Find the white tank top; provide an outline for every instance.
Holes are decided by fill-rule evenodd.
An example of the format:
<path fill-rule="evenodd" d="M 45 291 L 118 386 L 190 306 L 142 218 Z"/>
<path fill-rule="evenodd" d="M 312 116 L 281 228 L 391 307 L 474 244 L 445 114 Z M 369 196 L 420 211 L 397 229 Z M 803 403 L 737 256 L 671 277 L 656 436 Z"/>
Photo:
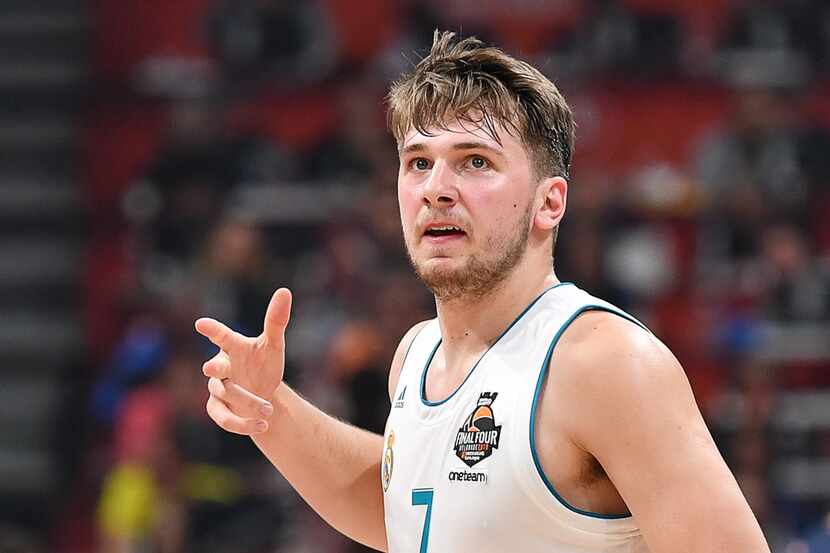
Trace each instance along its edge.
<path fill-rule="evenodd" d="M 536 404 L 552 352 L 564 329 L 583 311 L 598 310 L 610 311 L 639 324 L 632 316 L 566 282 L 546 290 L 515 320 L 478 361 L 459 388 L 443 401 L 433 403 L 424 399 L 425 374 L 442 339 L 437 319 L 427 323 L 416 336 L 406 355 L 387 422 L 381 476 L 384 493 L 386 531 L 390 553 L 506 553 L 648 553 L 647 548 L 635 520 L 629 515 L 599 515 L 571 507 L 557 492 L 541 470 L 535 447 L 534 424 Z"/>

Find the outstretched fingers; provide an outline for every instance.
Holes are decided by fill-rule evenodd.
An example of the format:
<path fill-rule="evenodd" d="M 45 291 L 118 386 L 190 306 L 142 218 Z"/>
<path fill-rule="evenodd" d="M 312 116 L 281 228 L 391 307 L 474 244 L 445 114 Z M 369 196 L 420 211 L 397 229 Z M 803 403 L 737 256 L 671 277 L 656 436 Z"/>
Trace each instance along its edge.
<path fill-rule="evenodd" d="M 256 338 L 248 338 L 234 331 L 217 320 L 209 318 L 199 318 L 195 324 L 196 330 L 220 348 L 220 352 L 202 366 L 203 373 L 209 378 L 208 387 L 210 394 L 207 404 L 207 413 L 223 429 L 237 434 L 250 435 L 265 432 L 268 428 L 267 418 L 273 414 L 274 409 L 271 403 L 236 383 L 240 380 L 253 389 L 271 390 L 266 379 L 255 376 L 265 364 L 266 358 L 278 371 L 281 378 L 285 344 L 284 333 L 289 320 L 292 300 L 291 293 L 287 288 L 281 288 L 274 293 L 266 313 L 263 334 Z"/>
<path fill-rule="evenodd" d="M 218 347 L 226 351 L 231 352 L 237 349 L 246 342 L 246 338 L 215 319 L 209 318 L 200 318 L 195 322 L 195 327 L 198 332 L 207 338 Z"/>
<path fill-rule="evenodd" d="M 211 394 L 207 402 L 207 412 L 210 417 L 219 426 L 225 430 L 234 433 L 242 435 L 247 435 L 258 434 L 264 432 L 268 429 L 268 424 L 265 420 L 253 418 L 246 418 L 239 416 L 232 412 L 228 405 L 217 397 Z"/>
<path fill-rule="evenodd" d="M 232 377 L 230 360 L 226 352 L 222 350 L 212 358 L 203 364 L 202 371 L 205 376 L 219 379 L 223 379 Z"/>
<path fill-rule="evenodd" d="M 208 389 L 211 395 L 216 397 L 221 400 L 231 408 L 235 413 L 252 418 L 263 417 L 267 417 L 273 414 L 273 406 L 266 400 L 252 393 L 240 386 L 229 380 L 223 380 L 214 377 L 209 379 L 208 384 Z"/>

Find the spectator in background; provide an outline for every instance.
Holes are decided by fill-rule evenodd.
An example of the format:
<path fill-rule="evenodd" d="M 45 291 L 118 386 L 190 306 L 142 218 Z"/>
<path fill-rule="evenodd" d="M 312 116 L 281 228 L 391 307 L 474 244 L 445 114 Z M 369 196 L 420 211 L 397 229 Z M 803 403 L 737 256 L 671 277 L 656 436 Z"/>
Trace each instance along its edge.
<path fill-rule="evenodd" d="M 170 109 L 170 122 L 160 150 L 144 175 L 135 180 L 132 195 L 127 198 L 126 208 L 131 219 L 142 227 L 138 230 L 148 241 L 145 253 L 155 253 L 174 260 L 183 260 L 195 254 L 213 221 L 220 216 L 232 191 L 240 182 L 273 180 L 278 177 L 291 179 L 297 172 L 296 163 L 286 151 L 270 141 L 258 136 L 232 133 L 226 126 L 224 107 L 212 99 L 172 102 Z"/>
<path fill-rule="evenodd" d="M 46 551 L 43 547 L 41 541 L 24 528 L 9 524 L 0 524 L 0 552 L 5 553 L 41 553 Z"/>
<path fill-rule="evenodd" d="M 337 55 L 336 43 L 332 28 L 325 12 L 318 1 L 286 2 L 279 0 L 258 0 L 247 2 L 230 1 L 220 2 L 208 25 L 211 42 L 222 67 L 225 79 L 233 82 L 268 79 L 282 88 L 293 89 L 322 81 L 333 68 Z"/>
<path fill-rule="evenodd" d="M 215 431 L 203 417 L 205 396 L 195 385 L 201 376 L 192 369 L 202 354 L 196 349 L 181 346 L 172 353 L 157 379 L 131 390 L 119 411 L 114 434 L 116 461 L 106 476 L 98 505 L 98 524 L 103 553 L 125 553 L 149 550 L 167 553 L 196 550 L 213 552 L 264 551 L 273 546 L 281 528 L 282 514 L 269 490 L 260 489 L 262 480 L 257 478 L 263 464 L 251 442 Z M 240 534 L 234 528 L 244 524 L 246 531 Z"/>
<path fill-rule="evenodd" d="M 830 66 L 830 42 L 827 30 L 830 13 L 827 3 L 820 0 L 754 0 L 756 1 L 740 3 L 731 15 L 723 42 L 725 48 L 737 50 L 790 50 L 795 51 L 809 59 L 814 70 L 827 70 Z"/>
<path fill-rule="evenodd" d="M 734 113 L 726 128 L 703 144 L 696 157 L 697 173 L 708 187 L 715 203 L 724 197 L 722 193 L 733 182 L 755 186 L 773 201 L 768 203 L 792 212 L 803 207 L 810 198 L 811 189 L 827 184 L 830 179 L 830 167 L 823 154 L 830 144 L 827 129 L 810 120 L 805 107 L 804 95 L 816 74 L 809 45 L 815 35 L 827 35 L 821 28 L 828 10 L 824 3 L 807 0 L 789 0 L 781 2 L 764 1 L 745 4 L 733 14 L 720 45 L 716 60 L 725 82 L 733 91 Z"/>
<path fill-rule="evenodd" d="M 762 247 L 762 271 L 765 276 L 764 305 L 766 318 L 783 322 L 814 322 L 830 320 L 830 268 L 825 261 L 815 257 L 807 237 L 801 227 L 791 224 L 774 224 L 764 229 L 761 239 Z"/>
<path fill-rule="evenodd" d="M 182 289 L 181 294 L 197 293 L 196 301 L 204 308 L 216 313 L 222 313 L 239 328 L 254 332 L 259 329 L 264 312 L 262 306 L 269 297 L 274 275 L 267 255 L 265 241 L 261 228 L 241 219 L 228 217 L 218 222 L 214 222 L 203 243 L 203 252 L 193 263 L 188 281 L 193 288 L 188 292 Z"/>
<path fill-rule="evenodd" d="M 795 52 L 755 53 L 730 55 L 725 61 L 734 96 L 734 113 L 724 128 L 708 138 L 700 147 L 695 157 L 696 174 L 705 186 L 712 206 L 744 200 L 738 194 L 760 194 L 765 207 L 780 215 L 797 213 L 804 209 L 812 188 L 828 181 L 830 166 L 821 158 L 830 143 L 827 130 L 807 119 L 799 93 L 807 77 L 803 60 Z M 744 192 L 748 186 L 753 192 Z"/>
<path fill-rule="evenodd" d="M 819 553 L 830 550 L 830 512 L 828 512 L 819 522 L 806 533 L 805 540 L 798 543 L 796 547 L 800 547 L 804 553 Z"/>
<path fill-rule="evenodd" d="M 557 246 L 556 264 L 566 274 L 585 289 L 596 295 L 606 297 L 615 304 L 628 306 L 632 303 L 626 293 L 609 280 L 605 246 L 609 237 L 609 229 L 613 228 L 621 215 L 612 208 L 615 195 L 606 179 L 595 175 L 585 175 L 580 180 L 580 185 L 570 190 L 569 207 L 575 215 L 571 220 L 563 223 L 561 232 L 567 239 Z"/>
<path fill-rule="evenodd" d="M 121 406 L 115 429 L 117 462 L 106 476 L 98 508 L 98 523 L 101 536 L 101 548 L 104 553 L 128 553 L 148 548 L 167 553 L 172 553 L 184 547 L 185 514 L 177 488 L 177 482 L 181 468 L 168 425 L 170 406 L 161 387 L 147 385 L 131 392 Z"/>
<path fill-rule="evenodd" d="M 360 78 L 342 84 L 332 95 L 338 106 L 339 121 L 332 132 L 307 157 L 303 178 L 322 185 L 334 183 L 339 185 L 362 186 L 368 177 L 384 179 L 391 188 L 395 181 L 397 170 L 395 162 L 395 147 L 383 127 L 382 95 L 372 81 Z"/>
<path fill-rule="evenodd" d="M 807 117 L 800 96 L 807 77 L 804 60 L 794 51 L 758 52 L 724 54 L 723 62 L 733 88 L 734 113 L 721 129 L 707 137 L 693 157 L 694 172 L 702 185 L 707 208 L 701 225 L 699 259 L 700 266 L 709 277 L 735 270 L 754 266 L 754 261 L 761 253 L 761 235 L 772 220 L 798 220 L 803 232 L 814 233 L 824 218 L 817 209 L 809 218 L 811 203 L 818 201 L 830 180 L 830 167 L 825 154 L 830 148 L 830 132 Z"/>
<path fill-rule="evenodd" d="M 161 370 L 169 352 L 170 332 L 161 306 L 147 297 L 136 294 L 131 303 L 135 304 L 128 311 L 124 334 L 115 348 L 96 382 L 92 396 L 91 413 L 100 433 L 109 434 L 116 422 L 125 400 L 131 390 L 156 378 Z"/>
<path fill-rule="evenodd" d="M 332 383 L 345 391 L 348 396 L 348 419 L 356 424 L 361 424 L 372 431 L 382 432 L 388 408 L 388 395 L 385 377 L 386 360 L 383 356 L 385 338 L 383 330 L 377 323 L 367 320 L 352 319 L 342 326 L 331 344 L 328 354 L 328 365 Z"/>
<path fill-rule="evenodd" d="M 131 219 L 146 224 L 146 229 L 153 231 L 155 236 L 149 246 L 155 251 L 176 257 L 190 255 L 194 244 L 198 244 L 198 238 L 205 230 L 205 222 L 215 215 L 223 187 L 230 179 L 221 142 L 222 124 L 217 105 L 206 101 L 180 101 L 171 103 L 168 128 L 159 152 L 146 173 L 135 182 L 134 187 L 140 194 L 127 197 L 126 210 Z M 155 201 L 146 201 L 151 196 Z"/>
<path fill-rule="evenodd" d="M 645 10 L 635 10 L 620 0 L 601 0 L 596 2 L 586 3 L 588 7 L 579 24 L 559 40 L 555 49 L 562 57 L 561 62 L 568 68 L 580 73 L 586 71 L 593 73 L 615 76 L 624 75 L 627 80 L 633 77 L 650 77 L 676 74 L 681 66 L 680 62 L 684 44 L 684 30 L 677 19 L 668 14 Z"/>

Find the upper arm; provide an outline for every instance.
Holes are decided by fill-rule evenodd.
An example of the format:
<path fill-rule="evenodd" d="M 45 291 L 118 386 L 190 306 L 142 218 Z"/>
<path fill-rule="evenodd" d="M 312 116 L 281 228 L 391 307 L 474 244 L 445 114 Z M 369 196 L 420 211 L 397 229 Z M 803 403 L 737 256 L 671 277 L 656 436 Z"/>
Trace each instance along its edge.
<path fill-rule="evenodd" d="M 408 330 L 401 340 L 396 350 L 391 364 L 388 381 L 388 390 L 390 401 L 394 401 L 394 395 L 406 355 L 412 343 L 419 332 L 429 321 L 427 320 L 418 323 Z"/>
<path fill-rule="evenodd" d="M 563 354 L 556 363 L 557 382 L 568 404 L 560 408 L 591 414 L 584 417 L 573 417 L 567 431 L 574 444 L 588 452 L 599 461 L 636 519 L 651 550 L 656 552 L 769 551 L 756 521 L 734 478 L 716 447 L 699 411 L 683 369 L 668 349 L 653 336 L 622 318 L 597 311 L 578 318 L 564 335 L 558 347 Z"/>

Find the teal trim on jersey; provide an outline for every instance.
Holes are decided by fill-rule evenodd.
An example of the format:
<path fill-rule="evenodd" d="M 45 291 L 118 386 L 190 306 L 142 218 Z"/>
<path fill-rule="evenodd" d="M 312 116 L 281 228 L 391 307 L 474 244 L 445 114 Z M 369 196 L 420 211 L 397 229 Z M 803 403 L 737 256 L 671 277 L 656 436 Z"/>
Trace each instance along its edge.
<path fill-rule="evenodd" d="M 447 401 L 454 396 L 467 380 L 472 372 L 472 369 L 455 391 L 446 398 L 438 402 L 432 402 L 425 399 L 425 388 L 426 374 L 431 363 L 442 341 L 440 337 L 426 361 L 422 373 L 419 396 L 423 404 L 431 407 L 440 405 Z M 476 369 L 474 365 L 473 370 Z"/>
<path fill-rule="evenodd" d="M 474 365 L 460 385 L 446 398 L 440 401 L 434 402 L 430 401 L 425 398 L 425 387 L 428 369 L 442 341 L 440 337 L 438 341 L 423 367 L 419 394 L 422 403 L 427 406 L 432 407 L 439 406 L 451 399 L 463 386 L 473 373 L 477 367 L 487 354 L 523 317 L 545 294 L 554 289 L 566 285 L 574 285 L 570 282 L 561 282 L 548 288 L 538 295 L 511 323 L 496 339 L 481 356 Z"/>
<path fill-rule="evenodd" d="M 415 335 L 412 339 L 407 347 L 404 357 L 401 363 L 401 367 L 398 376 L 398 381 L 396 384 L 396 388 L 394 393 L 397 393 L 397 390 L 400 385 L 401 380 L 408 356 L 413 345 L 423 330 L 428 326 L 431 321 L 427 321 L 427 323 L 422 325 L 418 330 Z M 390 398 L 390 409 L 394 408 L 394 396 Z M 404 390 L 406 386 L 405 384 Z"/>
<path fill-rule="evenodd" d="M 601 514 L 580 509 L 569 504 L 557 491 L 545 474 L 541 466 L 536 447 L 535 433 L 537 404 L 554 349 L 563 333 L 578 316 L 587 311 L 604 311 L 618 315 L 636 324 L 650 333 L 649 329 L 642 323 L 632 316 L 620 310 L 616 310 L 602 305 L 585 305 L 576 311 L 560 328 L 552 339 L 541 367 L 535 390 L 531 407 L 530 427 L 529 431 L 531 454 L 538 473 L 546 486 L 556 500 L 568 509 L 578 514 L 593 518 L 604 519 L 623 519 L 632 517 L 630 513 L 620 514 Z"/>

